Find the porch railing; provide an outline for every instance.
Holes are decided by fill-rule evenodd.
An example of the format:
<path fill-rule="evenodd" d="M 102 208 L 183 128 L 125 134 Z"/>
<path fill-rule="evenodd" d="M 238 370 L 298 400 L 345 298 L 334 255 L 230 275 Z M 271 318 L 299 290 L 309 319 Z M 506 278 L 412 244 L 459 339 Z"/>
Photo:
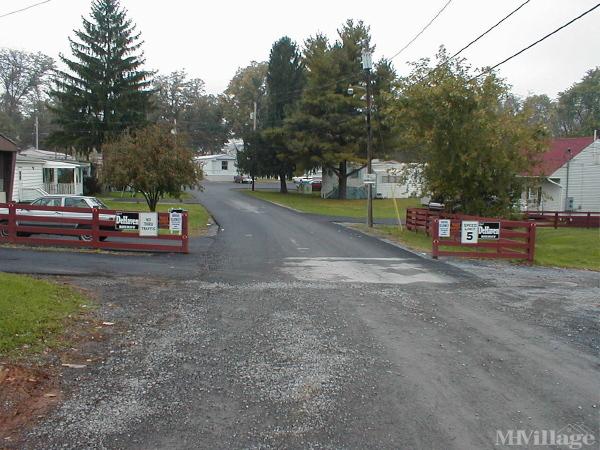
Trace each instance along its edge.
<path fill-rule="evenodd" d="M 74 184 L 70 183 L 44 183 L 44 190 L 50 194 L 72 195 L 75 194 L 75 188 Z"/>

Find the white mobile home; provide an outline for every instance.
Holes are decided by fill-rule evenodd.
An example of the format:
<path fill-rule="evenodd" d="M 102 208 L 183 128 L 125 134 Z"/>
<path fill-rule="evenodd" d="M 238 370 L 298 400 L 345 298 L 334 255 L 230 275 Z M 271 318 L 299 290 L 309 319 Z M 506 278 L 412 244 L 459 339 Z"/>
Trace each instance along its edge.
<path fill-rule="evenodd" d="M 421 193 L 421 187 L 417 177 L 419 168 L 395 161 L 381 161 L 376 159 L 372 161 L 372 171 L 377 176 L 373 190 L 373 197 L 378 198 L 405 198 L 419 196 Z M 364 180 L 367 170 L 366 166 L 349 176 L 347 180 L 347 193 L 349 199 L 356 198 L 366 198 L 367 196 Z M 334 173 L 323 171 L 321 195 L 322 198 L 333 198 L 337 197 L 338 181 L 337 177 Z M 359 166 L 348 164 L 348 173 L 352 172 Z"/>
<path fill-rule="evenodd" d="M 79 195 L 83 194 L 83 177 L 89 175 L 90 163 L 78 161 L 70 155 L 35 149 L 22 150 L 17 156 L 15 168 L 15 180 L 12 199 L 19 202 L 33 200 L 44 193 L 55 194 L 68 194 Z"/>
<path fill-rule="evenodd" d="M 220 154 L 216 155 L 199 156 L 195 158 L 196 162 L 202 167 L 204 179 L 208 181 L 233 181 L 235 175 L 238 175 L 237 164 L 236 157 L 228 154 Z"/>
<path fill-rule="evenodd" d="M 543 154 L 537 166 L 531 171 L 533 176 L 539 177 L 539 186 L 531 188 L 524 192 L 522 198 L 528 211 L 600 211 L 600 140 L 590 137 L 579 137 L 577 138 L 559 138 L 552 141 L 549 150 Z"/>

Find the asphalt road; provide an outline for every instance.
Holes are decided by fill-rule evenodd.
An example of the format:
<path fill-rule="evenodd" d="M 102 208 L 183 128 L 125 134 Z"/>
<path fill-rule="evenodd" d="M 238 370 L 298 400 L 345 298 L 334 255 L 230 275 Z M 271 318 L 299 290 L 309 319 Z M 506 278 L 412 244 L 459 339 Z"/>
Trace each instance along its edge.
<path fill-rule="evenodd" d="M 65 402 L 27 436 L 24 448 L 130 448 L 134 449 L 257 448 L 355 448 L 470 449 L 497 448 L 497 430 L 559 430 L 579 423 L 598 436 L 599 380 L 597 278 L 582 273 L 572 285 L 546 287 L 563 272 L 527 272 L 532 281 L 518 289 L 518 273 L 512 282 L 495 277 L 488 265 L 477 271 L 424 258 L 313 216 L 294 212 L 230 190 L 234 185 L 211 183 L 197 197 L 209 209 L 221 229 L 216 237 L 199 242 L 193 254 L 147 258 L 76 254 L 70 262 L 72 271 L 82 275 L 72 280 L 97 295 L 101 319 L 116 323 L 102 343 L 81 346 L 81 356 L 97 362 L 64 372 Z M 88 276 L 104 260 L 118 265 L 102 269 L 101 276 Z M 63 261 L 54 269 L 68 274 L 69 265 Z M 21 250 L 0 251 L 12 257 Z M 575 327 L 581 338 L 570 339 Z M 18 260 L 32 258 L 27 251 Z M 553 303 L 543 301 L 550 292 Z M 0 271 L 8 266 L 0 260 Z"/>

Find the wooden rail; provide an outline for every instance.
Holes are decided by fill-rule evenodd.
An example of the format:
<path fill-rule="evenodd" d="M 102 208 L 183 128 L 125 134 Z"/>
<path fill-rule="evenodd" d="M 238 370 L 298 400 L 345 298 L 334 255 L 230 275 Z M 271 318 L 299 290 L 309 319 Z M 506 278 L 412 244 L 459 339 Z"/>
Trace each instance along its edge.
<path fill-rule="evenodd" d="M 137 232 L 116 230 L 114 215 L 123 211 L 66 207 L 34 206 L 12 203 L 0 204 L 0 243 L 27 244 L 46 246 L 65 246 L 119 250 L 131 250 L 157 252 L 189 253 L 188 222 L 188 213 L 184 211 L 182 215 L 182 231 L 180 235 L 160 234 L 160 230 L 169 230 L 169 213 L 158 213 L 159 236 L 139 236 Z M 60 217 L 51 213 L 77 213 L 80 217 Z M 37 211 L 47 215 L 31 215 L 26 212 Z M 78 237 L 78 240 L 63 238 L 66 236 Z M 133 214 L 140 214 L 136 210 Z"/>
<path fill-rule="evenodd" d="M 537 212 L 532 211 L 524 213 L 525 220 L 535 221 L 538 227 L 552 227 L 556 228 L 561 227 L 592 228 L 600 228 L 600 212 L 580 212 L 558 211 L 549 211 Z"/>
<path fill-rule="evenodd" d="M 432 256 L 435 260 L 440 256 L 523 259 L 533 263 L 535 248 L 535 237 L 536 223 L 531 221 L 517 221 L 447 213 L 439 211 L 433 211 L 423 208 L 408 208 L 406 218 L 406 229 L 413 231 L 424 231 L 428 236 L 432 236 Z M 476 243 L 466 244 L 461 242 L 461 227 L 462 221 L 475 221 L 479 223 L 500 223 L 500 234 L 498 239 L 490 240 L 480 240 Z M 439 237 L 439 222 L 442 218 L 450 221 L 450 237 Z M 450 246 L 453 250 L 443 249 Z"/>
<path fill-rule="evenodd" d="M 491 241 L 484 241 L 480 240 L 476 243 L 468 244 L 461 242 L 461 226 L 462 218 L 456 218 L 450 219 L 450 237 L 444 238 L 439 236 L 439 218 L 432 220 L 431 226 L 432 244 L 432 256 L 435 260 L 440 256 L 453 256 L 457 257 L 525 259 L 532 264 L 535 253 L 535 246 L 536 224 L 524 221 L 513 221 L 490 218 L 478 218 L 477 222 L 481 224 L 490 222 L 499 223 L 500 227 L 499 239 Z M 440 250 L 441 247 L 452 247 L 458 250 Z M 466 219 L 472 221 L 472 217 Z"/>

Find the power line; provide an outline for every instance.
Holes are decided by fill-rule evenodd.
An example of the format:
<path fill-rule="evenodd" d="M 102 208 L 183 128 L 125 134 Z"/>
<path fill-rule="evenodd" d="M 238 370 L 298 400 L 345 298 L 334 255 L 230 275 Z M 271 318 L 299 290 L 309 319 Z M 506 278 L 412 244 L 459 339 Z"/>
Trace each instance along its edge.
<path fill-rule="evenodd" d="M 435 67 L 430 70 L 417 81 L 422 82 L 438 69 L 445 65 L 457 56 L 474 44 L 493 30 L 517 12 L 524 6 L 532 0 L 527 0 L 524 2 L 511 12 L 470 42 L 452 55 L 436 65 Z"/>
<path fill-rule="evenodd" d="M 426 25 L 403 47 L 395 54 L 390 58 L 386 61 L 390 61 L 397 57 L 422 35 L 443 12 L 450 4 L 454 0 L 448 0 L 444 5 Z M 331 82 L 319 85 L 315 87 L 306 87 L 300 90 L 288 91 L 289 94 L 292 95 L 297 92 L 301 93 L 304 90 L 315 89 L 324 89 L 335 86 L 340 83 L 345 81 L 349 81 L 359 74 L 355 74 Z M 286 97 L 282 97 L 278 103 L 286 102 Z"/>
<path fill-rule="evenodd" d="M 422 35 L 431 25 L 442 13 L 449 5 L 453 0 L 448 0 L 446 3 L 437 13 L 418 33 L 403 47 L 395 54 L 391 58 L 387 59 L 390 61 L 397 57 Z"/>
<path fill-rule="evenodd" d="M 41 5 L 49 2 L 53 0 L 45 0 L 29 6 L 28 6 L 24 8 L 0 15 L 0 19 L 17 13 L 22 12 Z"/>
<path fill-rule="evenodd" d="M 501 24 L 509 18 L 532 0 L 527 0 L 524 2 L 499 21 L 466 45 L 447 59 L 443 64 L 447 61 L 453 59 L 461 53 L 479 40 Z"/>
<path fill-rule="evenodd" d="M 588 10 L 551 32 L 524 48 L 491 67 L 484 70 L 469 80 L 472 81 L 485 74 L 490 72 L 500 66 L 540 43 L 549 37 L 555 34 L 591 12 L 599 7 L 600 7 L 600 2 Z"/>

